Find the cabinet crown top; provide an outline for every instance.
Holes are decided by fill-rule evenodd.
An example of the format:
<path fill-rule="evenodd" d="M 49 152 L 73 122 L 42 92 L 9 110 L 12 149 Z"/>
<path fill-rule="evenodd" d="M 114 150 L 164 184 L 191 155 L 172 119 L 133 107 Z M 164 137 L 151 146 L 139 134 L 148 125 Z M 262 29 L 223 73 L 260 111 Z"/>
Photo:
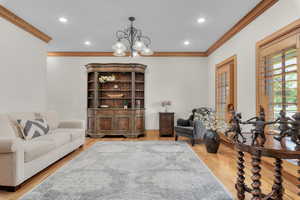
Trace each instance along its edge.
<path fill-rule="evenodd" d="M 109 67 L 107 66 L 112 67 L 123 67 L 121 66 L 128 67 L 141 67 L 146 68 L 147 66 L 143 64 L 137 63 L 90 63 L 86 65 L 85 64 L 86 68 L 93 67 Z"/>

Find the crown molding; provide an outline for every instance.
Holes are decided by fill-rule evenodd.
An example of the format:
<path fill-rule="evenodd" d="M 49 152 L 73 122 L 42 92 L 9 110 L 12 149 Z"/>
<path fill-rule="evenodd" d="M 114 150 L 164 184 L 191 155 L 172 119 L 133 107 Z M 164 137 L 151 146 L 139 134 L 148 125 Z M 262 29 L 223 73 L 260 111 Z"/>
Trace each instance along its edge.
<path fill-rule="evenodd" d="M 259 3 L 249 12 L 240 20 L 229 30 L 210 47 L 208 49 L 206 52 L 155 52 L 154 55 L 145 57 L 207 57 L 210 55 L 224 44 L 243 29 L 253 21 L 280 0 L 263 0 Z M 50 52 L 49 51 L 48 56 L 71 56 L 86 57 L 109 56 L 107 57 L 113 56 L 111 52 Z"/>
<path fill-rule="evenodd" d="M 212 45 L 210 46 L 206 52 L 156 52 L 151 56 L 145 56 L 148 57 L 206 57 L 210 55 L 238 33 L 249 24 L 271 7 L 280 0 L 263 0 L 259 3 L 237 23 L 228 31 Z M 6 8 L 0 5 L 0 17 L 2 17 L 40 39 L 48 43 L 52 38 L 39 30 Z M 107 57 L 113 56 L 111 52 L 49 52 L 47 56 L 69 56 L 88 57 L 109 56 Z"/>
<path fill-rule="evenodd" d="M 113 54 L 113 52 L 74 52 L 68 51 L 70 52 L 48 52 L 48 56 L 67 57 L 115 57 Z M 150 56 L 142 56 L 145 57 L 207 57 L 207 56 L 206 52 L 154 52 L 154 54 Z M 129 55 L 128 52 L 127 55 Z"/>
<path fill-rule="evenodd" d="M 24 30 L 30 33 L 36 37 L 47 43 L 52 39 L 52 38 L 39 30 L 32 25 L 27 22 L 6 8 L 1 5 L 0 6 L 0 17 L 2 17 L 7 20 Z"/>
<path fill-rule="evenodd" d="M 263 0 L 259 3 L 248 13 L 240 20 L 228 31 L 207 50 L 206 53 L 208 56 L 210 55 L 234 36 L 238 33 L 249 24 L 262 14 L 280 0 Z"/>

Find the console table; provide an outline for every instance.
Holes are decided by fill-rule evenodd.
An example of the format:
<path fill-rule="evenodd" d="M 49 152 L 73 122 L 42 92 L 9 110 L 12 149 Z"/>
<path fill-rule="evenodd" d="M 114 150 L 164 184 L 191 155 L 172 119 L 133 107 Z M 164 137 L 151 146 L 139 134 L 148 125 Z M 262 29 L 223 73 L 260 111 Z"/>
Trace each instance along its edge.
<path fill-rule="evenodd" d="M 282 175 L 282 159 L 297 159 L 299 168 L 300 166 L 300 148 L 295 145 L 291 145 L 290 141 L 286 141 L 276 144 L 267 144 L 263 147 L 253 146 L 247 143 L 246 144 L 236 143 L 234 148 L 237 150 L 238 156 L 237 162 L 238 168 L 237 180 L 236 187 L 237 191 L 238 199 L 241 200 L 245 199 L 245 192 L 248 192 L 252 194 L 252 200 L 282 200 L 283 198 L 284 189 L 282 183 L 283 182 Z M 274 183 L 272 189 L 269 193 L 263 193 L 261 190 L 261 181 L 260 183 L 261 175 L 260 173 L 261 169 L 261 157 L 270 157 L 275 159 L 274 174 Z M 251 179 L 252 181 L 251 188 L 245 184 L 245 172 L 244 170 L 245 166 L 244 161 L 245 163 L 244 157 L 245 153 L 249 153 L 252 157 L 252 167 L 251 171 L 253 175 L 252 175 Z M 300 170 L 298 170 L 299 176 L 300 181 Z M 298 185 L 299 190 L 300 189 L 300 185 Z M 300 190 L 298 194 L 300 197 Z M 286 144 L 289 143 L 289 145 Z"/>

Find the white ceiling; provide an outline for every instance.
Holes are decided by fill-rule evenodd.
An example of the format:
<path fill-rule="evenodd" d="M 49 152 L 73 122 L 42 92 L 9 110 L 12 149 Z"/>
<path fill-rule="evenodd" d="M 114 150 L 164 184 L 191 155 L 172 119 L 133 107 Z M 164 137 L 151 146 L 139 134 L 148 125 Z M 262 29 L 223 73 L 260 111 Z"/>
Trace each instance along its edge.
<path fill-rule="evenodd" d="M 228 30 L 248 12 L 258 4 L 261 0 L 0 0 L 0 4 L 4 6 L 39 29 L 53 38 L 49 45 L 49 51 L 111 51 L 111 47 L 115 40 L 115 31 L 126 28 L 128 23 L 128 16 L 134 16 L 137 18 L 136 27 L 142 29 L 143 33 L 152 38 L 152 49 L 156 51 L 205 51 Z M 70 21 L 66 25 L 58 22 L 58 18 L 64 16 Z M 197 19 L 201 17 L 205 17 L 207 21 L 202 24 L 197 24 Z M 91 41 L 92 45 L 88 47 L 82 43 L 87 40 Z M 184 40 L 188 39 L 192 43 L 188 46 L 183 45 Z"/>

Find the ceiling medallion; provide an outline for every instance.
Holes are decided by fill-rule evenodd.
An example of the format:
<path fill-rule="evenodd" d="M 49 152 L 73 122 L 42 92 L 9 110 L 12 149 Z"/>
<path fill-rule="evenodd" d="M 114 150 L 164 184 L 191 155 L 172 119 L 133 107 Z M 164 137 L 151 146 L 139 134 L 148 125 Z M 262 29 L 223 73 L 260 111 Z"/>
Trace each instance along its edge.
<path fill-rule="evenodd" d="M 112 47 L 114 51 L 113 55 L 116 56 L 124 56 L 126 55 L 126 51 L 129 51 L 131 57 L 136 57 L 141 55 L 148 56 L 153 54 L 153 52 L 149 47 L 151 44 L 151 39 L 147 36 L 143 35 L 141 30 L 136 28 L 133 25 L 134 20 L 135 22 L 135 17 L 129 17 L 130 25 L 128 28 L 122 31 L 117 31 L 116 34 L 117 42 Z"/>

